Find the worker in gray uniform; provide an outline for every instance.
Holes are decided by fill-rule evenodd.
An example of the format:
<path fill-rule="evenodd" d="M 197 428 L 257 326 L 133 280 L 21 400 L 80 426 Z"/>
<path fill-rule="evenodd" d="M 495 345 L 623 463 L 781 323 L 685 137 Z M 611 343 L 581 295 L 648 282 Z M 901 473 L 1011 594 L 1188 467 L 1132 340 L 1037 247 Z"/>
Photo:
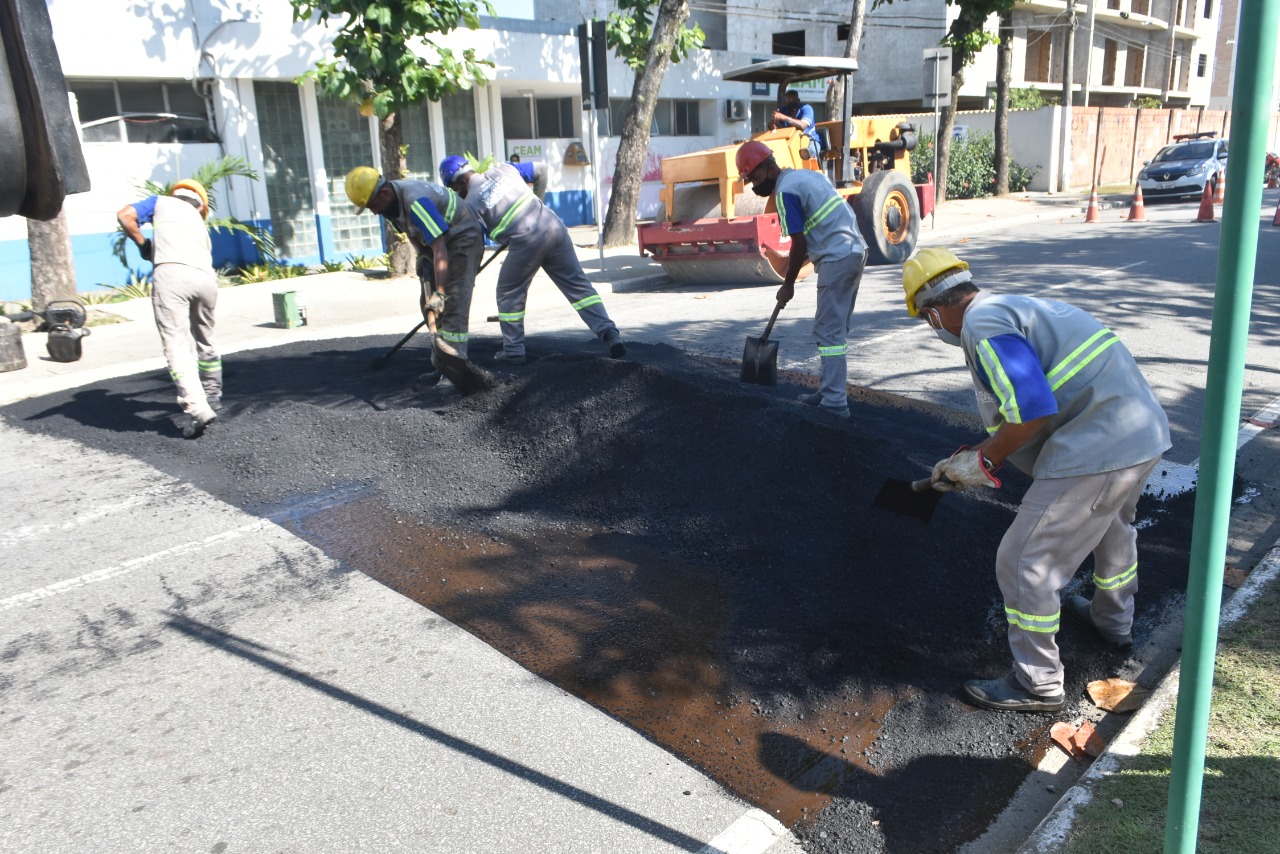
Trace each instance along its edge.
<path fill-rule="evenodd" d="M 741 145 L 736 154 L 737 170 L 742 179 L 758 196 L 773 196 L 783 235 L 792 239 L 784 281 L 775 298 L 784 305 L 794 297 L 794 283 L 806 261 L 811 260 L 817 273 L 817 305 L 814 330 L 821 366 L 820 391 L 799 395 L 799 400 L 845 420 L 849 418 L 847 391 L 847 342 L 853 311 L 867 257 L 867 247 L 858 227 L 854 211 L 823 174 L 810 170 L 780 169 L 767 145 L 754 139 Z"/>
<path fill-rule="evenodd" d="M 1136 506 L 1150 472 L 1171 444 L 1167 417 L 1132 356 L 1113 332 L 1081 309 L 1054 300 L 983 293 L 974 285 L 968 265 L 944 248 L 922 249 L 904 264 L 903 281 L 908 313 L 925 317 L 940 339 L 963 349 L 988 437 L 973 447 L 963 448 L 934 466 L 931 479 L 936 490 L 1001 487 L 995 473 L 1006 459 L 1034 479 L 997 551 L 996 572 L 1004 603 L 1014 670 L 1003 678 L 965 682 L 964 693 L 975 704 L 996 710 L 1057 711 L 1065 705 L 1064 675 L 1056 641 L 1062 607 L 1116 649 L 1130 646 L 1138 577 Z M 1061 603 L 1058 596 L 1091 552 L 1094 558 L 1093 599 L 1073 594 Z"/>
<path fill-rule="evenodd" d="M 430 182 L 414 180 L 386 180 L 373 167 L 361 166 L 349 171 L 345 181 L 346 193 L 359 212 L 365 208 L 383 217 L 407 238 L 417 254 L 416 271 L 422 287 L 421 305 L 425 318 L 430 311 L 438 318 L 435 333 L 437 338 L 446 342 L 465 359 L 468 347 L 470 306 L 479 263 L 483 253 L 483 238 L 479 222 L 455 192 L 446 187 Z M 432 382 L 439 379 L 439 373 L 433 370 L 423 375 L 419 381 Z"/>
<path fill-rule="evenodd" d="M 143 259 L 154 263 L 151 298 L 155 320 L 170 374 L 178 390 L 177 402 L 190 421 L 182 427 L 185 438 L 198 438 L 217 417 L 222 397 L 222 363 L 214 338 L 217 277 L 212 264 L 211 243 L 206 222 L 209 208 L 207 191 L 200 182 L 188 178 L 175 183 L 167 196 L 155 195 L 125 206 L 116 215 L 123 232 L 138 246 Z M 147 239 L 140 226 L 150 223 L 153 237 Z"/>
<path fill-rule="evenodd" d="M 495 163 L 481 173 L 464 156 L 447 156 L 440 164 L 441 181 L 461 196 L 480 219 L 490 239 L 507 248 L 495 291 L 504 346 L 494 359 L 509 364 L 523 364 L 526 360 L 524 322 L 527 291 L 538 268 L 544 270 L 591 330 L 606 344 L 610 358 L 622 358 L 627 350 L 615 323 L 608 316 L 601 297 L 584 273 L 566 227 L 556 214 L 541 203 L 512 163 Z"/>

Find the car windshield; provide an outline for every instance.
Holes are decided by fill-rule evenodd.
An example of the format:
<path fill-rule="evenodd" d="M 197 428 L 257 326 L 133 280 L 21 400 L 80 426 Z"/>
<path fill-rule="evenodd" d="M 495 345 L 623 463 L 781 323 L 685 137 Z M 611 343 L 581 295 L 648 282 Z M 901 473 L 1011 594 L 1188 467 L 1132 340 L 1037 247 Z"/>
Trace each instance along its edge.
<path fill-rule="evenodd" d="M 1195 142 L 1169 146 L 1161 150 L 1154 158 L 1154 162 L 1164 162 L 1188 160 L 1205 160 L 1211 158 L 1214 152 L 1214 142 Z"/>

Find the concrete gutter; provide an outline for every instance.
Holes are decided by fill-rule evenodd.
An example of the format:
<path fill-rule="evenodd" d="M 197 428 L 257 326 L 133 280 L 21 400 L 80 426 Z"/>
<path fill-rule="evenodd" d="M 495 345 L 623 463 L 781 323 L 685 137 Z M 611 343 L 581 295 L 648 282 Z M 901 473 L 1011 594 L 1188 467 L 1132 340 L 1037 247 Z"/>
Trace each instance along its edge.
<path fill-rule="evenodd" d="M 1075 821 L 1077 809 L 1092 801 L 1097 787 L 1108 777 L 1122 770 L 1129 759 L 1139 754 L 1145 741 L 1163 719 L 1164 714 L 1175 707 L 1180 679 L 1180 666 L 1175 665 L 1115 739 L 1110 742 L 1099 757 L 1058 802 L 1023 845 L 1017 849 L 1017 854 L 1048 854 L 1059 851 L 1068 839 Z M 1240 619 L 1266 588 L 1280 573 L 1280 541 L 1278 541 L 1223 607 L 1219 623 L 1219 632 Z"/>

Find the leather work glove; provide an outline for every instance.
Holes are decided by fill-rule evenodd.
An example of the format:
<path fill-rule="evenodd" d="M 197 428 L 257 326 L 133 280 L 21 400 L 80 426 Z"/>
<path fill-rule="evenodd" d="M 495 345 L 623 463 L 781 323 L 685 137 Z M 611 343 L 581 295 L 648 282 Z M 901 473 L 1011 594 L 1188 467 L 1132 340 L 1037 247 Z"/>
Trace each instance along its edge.
<path fill-rule="evenodd" d="M 148 238 L 140 244 L 138 244 L 139 252 L 143 260 L 150 262 L 153 262 L 154 250 L 152 239 Z"/>
<path fill-rule="evenodd" d="M 945 492 L 973 487 L 999 488 L 1002 482 L 992 474 L 996 468 L 982 454 L 980 450 L 972 450 L 964 447 L 950 457 L 935 464 L 931 476 L 932 485 L 935 490 Z"/>
<path fill-rule="evenodd" d="M 426 315 L 433 312 L 438 316 L 444 314 L 446 295 L 437 291 L 432 291 L 429 297 L 422 301 L 422 311 L 425 319 Z"/>

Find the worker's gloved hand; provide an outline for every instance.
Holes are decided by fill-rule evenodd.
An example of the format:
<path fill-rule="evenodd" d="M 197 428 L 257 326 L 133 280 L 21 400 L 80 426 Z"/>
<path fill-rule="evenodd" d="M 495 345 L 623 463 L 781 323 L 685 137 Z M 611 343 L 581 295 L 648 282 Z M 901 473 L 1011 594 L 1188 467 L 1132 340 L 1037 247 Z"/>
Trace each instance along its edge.
<path fill-rule="evenodd" d="M 784 305 L 790 301 L 794 296 L 794 283 L 790 284 L 785 284 L 779 288 L 776 294 L 776 300 Z"/>
<path fill-rule="evenodd" d="M 140 244 L 138 244 L 139 252 L 143 260 L 150 262 L 153 261 L 154 249 L 152 240 L 149 237 Z"/>
<path fill-rule="evenodd" d="M 961 449 L 950 457 L 935 464 L 931 476 L 932 485 L 935 490 L 944 492 L 974 487 L 1000 488 L 1002 482 L 992 474 L 996 468 L 982 454 L 981 450 L 971 450 L 966 447 Z"/>
<path fill-rule="evenodd" d="M 446 295 L 437 291 L 432 291 L 430 296 L 421 301 L 424 318 L 430 313 L 434 312 L 438 316 L 444 314 Z"/>

